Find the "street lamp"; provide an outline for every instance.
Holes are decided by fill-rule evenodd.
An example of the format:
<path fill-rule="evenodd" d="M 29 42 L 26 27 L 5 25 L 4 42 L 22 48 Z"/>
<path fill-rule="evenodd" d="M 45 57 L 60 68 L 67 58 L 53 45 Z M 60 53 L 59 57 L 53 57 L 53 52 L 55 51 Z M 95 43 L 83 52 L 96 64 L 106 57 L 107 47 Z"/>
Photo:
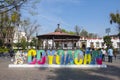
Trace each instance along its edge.
<path fill-rule="evenodd" d="M 37 39 L 38 33 L 37 31 L 36 33 L 36 48 L 37 50 L 38 41 L 38 37 Z"/>
<path fill-rule="evenodd" d="M 111 32 L 111 29 L 110 28 L 106 28 L 106 32 L 108 35 L 109 37 L 109 33 Z"/>

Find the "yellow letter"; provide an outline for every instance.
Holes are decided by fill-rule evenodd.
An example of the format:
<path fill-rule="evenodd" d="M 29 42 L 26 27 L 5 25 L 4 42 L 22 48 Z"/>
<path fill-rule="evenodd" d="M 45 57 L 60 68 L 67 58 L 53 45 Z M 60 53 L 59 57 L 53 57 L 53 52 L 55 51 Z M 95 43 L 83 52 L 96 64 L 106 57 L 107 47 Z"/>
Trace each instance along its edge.
<path fill-rule="evenodd" d="M 48 61 L 50 65 L 53 63 L 53 56 L 49 55 L 48 56 Z"/>
<path fill-rule="evenodd" d="M 85 54 L 84 59 L 84 64 L 88 64 L 86 63 L 90 64 L 91 60 L 91 54 Z"/>

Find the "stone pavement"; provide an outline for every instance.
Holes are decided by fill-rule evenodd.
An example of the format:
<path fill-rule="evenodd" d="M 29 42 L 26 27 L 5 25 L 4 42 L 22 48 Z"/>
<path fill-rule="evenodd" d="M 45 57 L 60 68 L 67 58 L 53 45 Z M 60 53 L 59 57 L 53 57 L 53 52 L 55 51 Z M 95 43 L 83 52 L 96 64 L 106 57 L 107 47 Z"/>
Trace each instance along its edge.
<path fill-rule="evenodd" d="M 8 68 L 8 64 L 12 63 L 10 62 L 10 58 L 4 58 L 0 57 L 0 80 L 120 80 L 120 55 L 117 55 L 117 59 L 115 60 L 114 58 L 113 63 L 104 62 L 104 64 L 107 64 L 108 66 L 107 68 L 103 68 L 89 69 L 80 69 L 64 68 L 58 68 L 60 69 L 56 68 Z"/>

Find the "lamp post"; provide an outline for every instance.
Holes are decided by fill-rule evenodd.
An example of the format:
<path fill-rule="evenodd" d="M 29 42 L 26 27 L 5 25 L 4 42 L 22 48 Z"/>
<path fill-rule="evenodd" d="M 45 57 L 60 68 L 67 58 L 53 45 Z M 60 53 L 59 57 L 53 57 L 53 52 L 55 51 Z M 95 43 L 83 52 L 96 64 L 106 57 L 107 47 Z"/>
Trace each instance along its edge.
<path fill-rule="evenodd" d="M 111 29 L 110 28 L 106 28 L 106 32 L 108 35 L 109 37 L 109 33 L 111 32 Z"/>
<path fill-rule="evenodd" d="M 118 32 L 119 42 L 118 41 L 119 48 L 118 52 L 120 55 L 120 24 L 118 24 L 118 28 L 119 34 Z"/>
<path fill-rule="evenodd" d="M 35 45 L 36 43 L 36 48 L 37 50 L 38 41 L 38 37 L 37 39 L 38 33 L 37 31 L 36 34 L 36 40 Z"/>

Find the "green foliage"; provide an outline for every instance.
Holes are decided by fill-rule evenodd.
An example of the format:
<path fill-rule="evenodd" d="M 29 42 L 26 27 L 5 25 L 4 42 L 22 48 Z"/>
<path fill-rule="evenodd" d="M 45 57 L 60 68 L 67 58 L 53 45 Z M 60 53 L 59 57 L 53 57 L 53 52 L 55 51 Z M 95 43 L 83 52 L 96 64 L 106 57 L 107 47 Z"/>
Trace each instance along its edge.
<path fill-rule="evenodd" d="M 118 29 L 119 33 L 118 34 L 120 33 L 120 13 L 116 12 L 118 13 L 111 13 L 110 15 L 110 19 L 111 17 L 110 22 L 111 24 L 116 23 L 118 25 Z M 120 34 L 119 37 L 120 39 Z"/>
<path fill-rule="evenodd" d="M 0 3 L 0 7 L 1 11 L 0 9 L 0 14 L 9 12 L 10 10 L 12 13 L 13 9 L 14 11 L 19 9 L 26 1 L 31 1 L 29 0 L 2 0 L 1 2 L 0 0 L 1 5 Z"/>
<path fill-rule="evenodd" d="M 3 40 L 0 39 L 0 47 L 2 47 L 4 43 Z"/>
<path fill-rule="evenodd" d="M 31 47 L 36 46 L 37 39 L 33 38 L 31 42 L 30 41 L 30 45 Z"/>
<path fill-rule="evenodd" d="M 112 44 L 111 37 L 109 36 L 104 36 L 103 40 L 104 38 L 104 42 L 108 48 L 109 47 L 113 45 Z"/>
<path fill-rule="evenodd" d="M 8 48 L 0 47 L 0 53 L 6 53 L 10 50 Z"/>
<path fill-rule="evenodd" d="M 62 29 L 62 32 L 74 35 L 76 33 L 72 31 L 68 31 L 64 29 Z"/>
<path fill-rule="evenodd" d="M 68 32 L 70 33 L 68 34 L 75 35 L 75 32 L 71 31 Z"/>
<path fill-rule="evenodd" d="M 22 37 L 20 44 L 21 44 L 21 48 L 24 50 L 25 50 L 27 46 L 27 42 L 25 37 Z"/>
<path fill-rule="evenodd" d="M 110 22 L 112 25 L 113 22 L 119 24 L 120 26 L 120 13 L 117 12 L 115 15 L 115 13 L 111 13 L 110 16 L 111 18 Z"/>
<path fill-rule="evenodd" d="M 91 33 L 89 33 L 88 36 L 88 38 L 97 38 L 97 34 Z"/>
<path fill-rule="evenodd" d="M 67 33 L 72 35 L 76 35 L 74 34 L 79 35 L 80 33 L 80 36 L 84 37 L 93 38 L 97 38 L 98 35 L 96 34 L 87 32 L 85 29 L 82 29 L 81 33 L 80 30 L 76 30 L 80 28 L 76 27 L 75 26 L 76 32 L 70 31 L 68 31 L 64 29 L 62 29 L 62 32 Z"/>
<path fill-rule="evenodd" d="M 76 25 L 75 28 L 75 33 L 76 35 L 80 35 L 80 27 Z"/>
<path fill-rule="evenodd" d="M 87 37 L 88 37 L 88 32 L 84 29 L 83 29 L 80 34 L 80 36 Z"/>
<path fill-rule="evenodd" d="M 67 33 L 68 33 L 68 31 L 64 29 L 62 29 L 62 32 Z"/>
<path fill-rule="evenodd" d="M 19 21 L 20 16 L 19 13 L 14 11 L 11 15 L 11 22 L 16 23 L 18 21 Z"/>

